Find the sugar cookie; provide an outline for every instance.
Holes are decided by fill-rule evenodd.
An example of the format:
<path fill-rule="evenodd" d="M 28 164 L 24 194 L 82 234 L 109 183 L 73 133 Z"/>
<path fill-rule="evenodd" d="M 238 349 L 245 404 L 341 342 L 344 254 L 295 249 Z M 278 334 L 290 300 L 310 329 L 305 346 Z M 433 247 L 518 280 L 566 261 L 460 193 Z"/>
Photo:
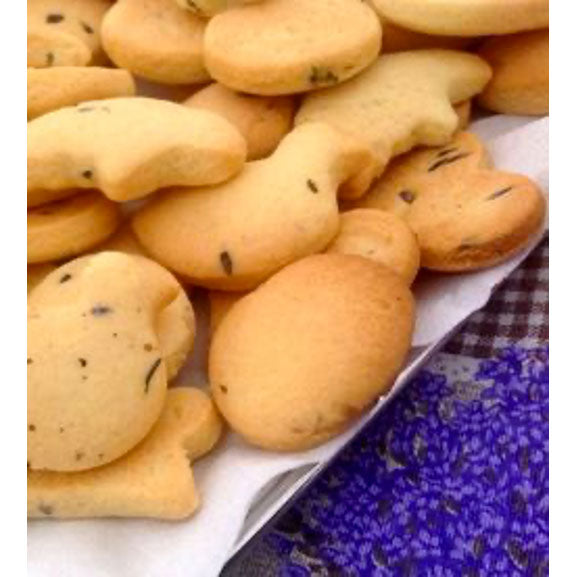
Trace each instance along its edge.
<path fill-rule="evenodd" d="M 461 133 L 445 147 L 415 151 L 398 159 L 388 168 L 383 177 L 359 204 L 364 207 L 377 208 L 395 213 L 405 219 L 416 234 L 421 248 L 422 264 L 426 268 L 443 271 L 463 271 L 490 266 L 499 263 L 525 247 L 542 225 L 545 211 L 545 202 L 542 194 L 535 183 L 523 176 L 490 169 L 486 150 L 475 135 L 468 133 Z"/>
<path fill-rule="evenodd" d="M 122 96 L 133 96 L 135 92 L 134 81 L 129 71 L 95 67 L 62 67 L 42 69 L 29 68 L 27 74 L 27 111 L 29 120 L 60 108 L 78 104 L 84 101 L 103 99 Z"/>
<path fill-rule="evenodd" d="M 171 275 L 154 262 L 140 257 L 108 252 L 76 259 L 53 272 L 32 292 L 28 301 L 28 467 L 37 470 L 71 471 L 88 469 L 108 463 L 123 455 L 143 439 L 159 417 L 164 403 L 167 385 L 166 368 L 159 345 L 156 323 L 160 312 L 178 296 L 179 285 Z"/>
<path fill-rule="evenodd" d="M 308 257 L 285 268 L 235 305 L 222 321 L 213 338 L 210 351 L 209 370 L 212 391 L 219 410 L 231 427 L 249 442 L 263 448 L 283 451 L 308 449 L 336 436 L 378 398 L 389 390 L 409 351 L 414 319 L 413 298 L 405 282 L 381 264 L 356 256 L 329 254 Z"/>
<path fill-rule="evenodd" d="M 353 77 L 375 60 L 379 52 L 382 34 L 379 21 L 374 12 L 364 3 L 353 0 L 267 0 L 261 4 L 245 6 L 229 10 L 212 18 L 207 26 L 204 46 L 206 67 L 213 78 L 235 90 L 262 95 L 276 95 L 302 92 L 336 84 Z"/>
<path fill-rule="evenodd" d="M 28 518 L 134 517 L 148 517 L 164 519 L 182 519 L 194 513 L 199 504 L 199 498 L 194 482 L 190 461 L 197 460 L 210 451 L 218 441 L 222 431 L 221 420 L 210 398 L 197 389 L 180 387 L 168 391 L 165 405 L 157 423 L 141 444 L 121 458 L 105 466 L 81 472 L 61 473 L 42 471 L 28 471 Z"/>
<path fill-rule="evenodd" d="M 102 26 L 103 45 L 111 60 L 118 66 L 129 70 L 138 76 L 164 84 L 192 84 L 204 82 L 210 79 L 204 66 L 203 49 L 203 40 L 206 23 L 203 19 L 178 7 L 174 0 L 118 0 L 108 12 Z"/>
<path fill-rule="evenodd" d="M 310 123 L 294 130 L 285 138 L 272 156 L 264 160 L 252 162 L 234 179 L 221 185 L 197 189 L 179 189 L 163 192 L 133 216 L 133 227 L 139 240 L 156 260 L 197 285 L 223 290 L 247 290 L 253 288 L 282 267 L 309 254 L 322 251 L 337 233 L 339 224 L 336 197 L 339 185 L 359 172 L 368 159 L 368 152 L 327 125 Z"/>
<path fill-rule="evenodd" d="M 97 245 L 112 234 L 120 224 L 120 207 L 95 191 L 80 194 L 64 200 L 58 201 L 28 210 L 27 225 L 27 257 L 29 263 L 40 263 L 64 259 L 81 254 Z"/>
<path fill-rule="evenodd" d="M 454 36 L 475 36 L 504 34 L 549 27 L 549 0 L 516 0 L 512 1 L 494 0 L 370 0 L 380 16 L 408 29 L 431 34 Z"/>
<path fill-rule="evenodd" d="M 220 115 L 225 118 L 238 129 L 247 142 L 247 160 L 257 160 L 270 155 L 276 148 L 281 140 L 292 128 L 295 105 L 293 100 L 289 97 L 262 97 L 235 92 L 220 84 L 214 83 L 198 91 L 183 103 L 188 106 L 205 109 Z"/>
<path fill-rule="evenodd" d="M 339 232 L 325 252 L 361 256 L 381 263 L 397 274 L 410 286 L 413 282 L 419 269 L 420 261 L 420 249 L 415 235 L 403 219 L 394 214 L 372 209 L 357 209 L 341 214 Z"/>
<path fill-rule="evenodd" d="M 441 145 L 449 141 L 458 125 L 458 118 L 451 105 L 468 99 L 480 92 L 489 80 L 491 73 L 489 66 L 477 56 L 462 52 L 443 50 L 420 50 L 383 56 L 365 72 L 356 78 L 340 86 L 307 95 L 295 119 L 296 125 L 312 121 L 326 122 L 364 142 L 373 150 L 374 158 L 359 179 L 342 192 L 342 196 L 353 198 L 361 196 L 367 189 L 373 179 L 380 174 L 392 156 L 405 152 L 418 145 Z"/>
<path fill-rule="evenodd" d="M 487 60 L 492 67 L 494 72 L 492 80 L 478 98 L 479 104 L 490 110 L 505 114 L 534 115 L 547 115 L 549 111 L 549 29 L 508 36 L 491 38 L 484 43 L 479 52 L 480 56 Z"/>
<path fill-rule="evenodd" d="M 188 108 L 176 103 L 141 97 L 125 97 L 83 103 L 75 107 L 67 107 L 45 115 L 28 123 L 28 189 L 29 205 L 44 201 L 43 191 L 64 190 L 75 188 L 98 188 L 112 200 L 124 201 L 142 197 L 160 188 L 171 186 L 213 184 L 228 179 L 242 168 L 246 153 L 246 144 L 236 129 L 221 117 L 207 111 Z"/>
<path fill-rule="evenodd" d="M 102 64 L 106 62 L 100 39 L 100 28 L 103 17 L 112 4 L 107 0 L 27 0 L 28 51 L 28 67 L 81 66 L 89 64 Z"/>

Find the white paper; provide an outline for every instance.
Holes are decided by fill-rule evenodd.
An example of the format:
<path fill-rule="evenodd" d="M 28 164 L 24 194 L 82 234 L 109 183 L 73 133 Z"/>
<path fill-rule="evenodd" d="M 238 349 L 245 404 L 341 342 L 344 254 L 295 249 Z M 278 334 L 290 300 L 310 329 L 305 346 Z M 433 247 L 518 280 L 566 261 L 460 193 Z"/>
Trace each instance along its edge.
<path fill-rule="evenodd" d="M 29 577 L 215 577 L 239 542 L 244 520 L 256 495 L 260 498 L 261 510 L 253 509 L 250 525 L 244 532 L 244 541 L 261 526 L 304 480 L 314 474 L 325 461 L 329 459 L 391 399 L 389 395 L 347 432 L 323 446 L 308 452 L 292 455 L 277 455 L 252 448 L 230 433 L 216 450 L 193 467 L 203 504 L 199 512 L 189 520 L 175 523 L 145 520 L 93 520 L 73 521 L 39 520 L 29 522 L 28 541 Z M 527 250 L 512 261 L 490 270 L 466 275 L 425 275 L 416 288 L 418 304 L 418 324 L 410 361 L 395 383 L 392 394 L 399 392 L 416 369 L 444 338 L 487 301 L 492 291 L 526 256 Z M 548 165 L 548 119 L 534 120 L 492 117 L 481 121 L 474 127 L 488 143 L 498 168 L 521 172 L 539 181 L 543 188 L 547 189 Z M 305 465 L 312 465 L 300 475 L 284 478 L 284 484 L 263 488 L 279 475 Z"/>

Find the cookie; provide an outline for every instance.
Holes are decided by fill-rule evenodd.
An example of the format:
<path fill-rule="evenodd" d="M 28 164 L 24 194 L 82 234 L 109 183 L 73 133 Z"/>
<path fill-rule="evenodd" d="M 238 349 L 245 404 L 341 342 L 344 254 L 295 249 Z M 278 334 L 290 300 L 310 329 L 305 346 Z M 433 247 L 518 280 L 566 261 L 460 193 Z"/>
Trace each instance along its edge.
<path fill-rule="evenodd" d="M 471 133 L 460 133 L 447 146 L 431 149 L 418 150 L 398 159 L 388 168 L 383 177 L 359 204 L 364 207 L 375 208 L 395 213 L 406 220 L 417 236 L 421 251 L 422 265 L 428 269 L 443 271 L 464 271 L 491 266 L 506 259 L 526 246 L 542 225 L 545 212 L 544 197 L 535 183 L 523 176 L 491 169 L 487 153 L 479 139 Z"/>
<path fill-rule="evenodd" d="M 108 12 L 102 26 L 103 45 L 110 59 L 118 66 L 129 70 L 138 76 L 163 84 L 192 84 L 206 82 L 210 78 L 204 66 L 203 49 L 203 40 L 206 24 L 205 20 L 179 7 L 174 0 L 118 0 Z"/>
<path fill-rule="evenodd" d="M 386 266 L 395 273 L 410 286 L 414 280 L 420 267 L 420 249 L 415 235 L 403 219 L 394 214 L 372 209 L 356 209 L 341 214 L 339 232 L 325 252 L 330 253 L 357 255 L 376 261 Z"/>
<path fill-rule="evenodd" d="M 193 348 L 196 330 L 195 312 L 185 289 L 181 287 L 178 296 L 159 315 L 157 326 L 159 345 L 166 364 L 167 378 L 169 382 L 177 376 L 191 352 Z M 101 245 L 97 246 L 97 252 L 110 251 L 117 251 L 130 254 L 150 257 L 137 239 L 127 222 L 118 229 L 116 233 Z"/>
<path fill-rule="evenodd" d="M 373 6 L 380 16 L 402 27 L 420 32 L 437 35 L 458 36 L 476 36 L 505 34 L 549 27 L 549 0 L 518 0 L 506 2 L 500 0 L 371 0 Z"/>
<path fill-rule="evenodd" d="M 124 455 L 145 437 L 159 417 L 165 401 L 167 384 L 166 367 L 159 344 L 157 325 L 159 314 L 178 296 L 179 285 L 171 275 L 156 263 L 141 257 L 109 252 L 77 259 L 50 273 L 28 298 L 28 465 L 32 470 L 74 471 L 88 469 L 106 464 Z"/>
<path fill-rule="evenodd" d="M 222 431 L 221 420 L 210 398 L 198 389 L 180 387 L 168 391 L 164 407 L 157 423 L 141 444 L 121 458 L 105 466 L 81 472 L 63 473 L 40 471 L 28 471 L 28 518 L 145 517 L 164 519 L 180 519 L 188 517 L 196 511 L 199 505 L 199 499 L 190 462 L 197 460 L 210 451 L 218 441 Z"/>
<path fill-rule="evenodd" d="M 237 301 L 247 294 L 247 292 L 235 292 L 213 291 L 209 291 L 208 295 L 210 308 L 210 331 L 212 335 L 216 330 L 226 315 Z"/>
<path fill-rule="evenodd" d="M 132 224 L 138 239 L 155 260 L 189 280 L 192 284 L 220 290 L 249 290 L 289 263 L 324 249 L 338 232 L 339 220 L 336 196 L 340 184 L 358 173 L 368 159 L 368 152 L 327 125 L 310 123 L 294 130 L 285 138 L 271 157 L 250 163 L 236 178 L 218 186 L 194 189 L 186 188 L 162 192 L 133 216 Z"/>
<path fill-rule="evenodd" d="M 353 77 L 374 61 L 380 51 L 381 35 L 380 23 L 374 12 L 364 3 L 354 0 L 267 0 L 261 4 L 249 5 L 229 10 L 212 18 L 207 26 L 204 46 L 206 67 L 213 78 L 225 85 L 239 91 L 264 95 L 277 95 L 303 92 L 337 84 Z"/>
<path fill-rule="evenodd" d="M 392 156 L 405 152 L 418 145 L 441 145 L 449 141 L 458 126 L 458 118 L 451 105 L 469 99 L 480 92 L 490 79 L 491 71 L 488 65 L 476 55 L 456 51 L 440 50 L 420 50 L 383 56 L 360 76 L 340 86 L 307 95 L 295 119 L 297 125 L 313 121 L 326 122 L 367 144 L 373 152 L 373 159 L 361 176 L 340 193 L 346 198 L 359 197 L 367 190 L 373 179 L 380 175 Z"/>
<path fill-rule="evenodd" d="M 471 43 L 473 39 L 454 36 L 442 36 L 426 34 L 402 28 L 383 18 L 382 17 L 381 22 L 383 32 L 381 52 L 386 53 L 398 52 L 421 49 L 438 48 L 460 50 L 466 49 Z"/>
<path fill-rule="evenodd" d="M 89 65 L 92 57 L 90 49 L 82 40 L 75 36 L 68 34 L 64 34 L 54 30 L 39 28 L 32 30 L 28 29 L 27 36 L 27 67 L 42 68 L 65 66 L 81 67 Z"/>
<path fill-rule="evenodd" d="M 120 210 L 117 204 L 109 200 L 96 191 L 92 191 L 79 194 L 67 199 L 29 209 L 27 217 L 27 255 L 28 263 L 43 263 L 72 257 L 87 251 L 109 237 L 120 224 Z"/>
<path fill-rule="evenodd" d="M 197 15 L 205 17 L 211 17 L 218 13 L 233 7 L 260 2 L 263 0 L 175 0 L 177 4 Z"/>
<path fill-rule="evenodd" d="M 247 441 L 265 449 L 281 451 L 304 450 L 320 444 L 337 435 L 390 388 L 409 351 L 414 319 L 413 297 L 405 282 L 381 264 L 356 256 L 329 254 L 308 257 L 285 268 L 236 304 L 228 313 L 213 336 L 209 360 L 209 375 L 215 402 L 228 424 Z"/>
<path fill-rule="evenodd" d="M 276 148 L 281 140 L 292 128 L 295 109 L 295 102 L 289 97 L 262 97 L 235 92 L 220 84 L 214 83 L 197 92 L 184 102 L 185 105 L 208 110 L 222 116 L 238 129 L 247 142 L 247 159 L 256 160 L 269 156 Z"/>
<path fill-rule="evenodd" d="M 99 65 L 107 61 L 101 45 L 100 34 L 101 23 L 112 2 L 107 0 L 27 0 L 28 51 L 28 67 L 37 67 Z"/>
<path fill-rule="evenodd" d="M 505 114 L 534 115 L 549 115 L 549 29 L 508 36 L 491 38 L 482 45 L 479 54 L 492 66 L 494 74 L 491 81 L 478 98 L 479 104 L 489 110 Z"/>
<path fill-rule="evenodd" d="M 62 67 L 43 69 L 29 68 L 27 72 L 27 110 L 28 118 L 32 119 L 47 113 L 64 107 L 78 104 L 84 101 L 124 96 L 133 96 L 135 92 L 134 80 L 128 71 L 107 68 L 91 67 Z"/>
<path fill-rule="evenodd" d="M 41 264 L 33 265 L 28 265 L 27 270 L 27 290 L 28 294 L 37 286 L 43 281 L 45 277 L 57 268 L 55 264 L 49 263 L 45 263 Z"/>
<path fill-rule="evenodd" d="M 74 188 L 97 188 L 112 200 L 125 201 L 143 197 L 160 188 L 181 185 L 195 186 L 218 183 L 231 177 L 242 168 L 246 154 L 245 142 L 236 129 L 221 117 L 207 111 L 188 108 L 176 103 L 141 97 L 124 97 L 83 103 L 75 107 L 66 107 L 38 118 L 28 123 L 28 204 L 35 205 L 45 201 L 45 191 L 63 191 Z"/>

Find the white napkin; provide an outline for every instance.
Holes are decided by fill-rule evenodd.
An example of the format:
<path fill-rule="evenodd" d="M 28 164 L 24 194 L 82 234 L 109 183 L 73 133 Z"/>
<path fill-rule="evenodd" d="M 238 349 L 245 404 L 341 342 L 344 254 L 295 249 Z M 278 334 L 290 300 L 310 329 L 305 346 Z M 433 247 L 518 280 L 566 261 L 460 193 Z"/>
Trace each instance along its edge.
<path fill-rule="evenodd" d="M 297 455 L 277 455 L 252 448 L 230 433 L 218 449 L 193 467 L 203 504 L 199 512 L 190 520 L 176 523 L 145 520 L 94 520 L 72 521 L 42 520 L 28 522 L 28 577 L 211 577 L 217 575 L 237 544 L 247 512 L 257 493 L 261 503 L 272 503 L 253 513 L 250 528 L 244 531 L 243 541 L 255 532 L 317 467 L 310 469 L 304 477 L 294 476 L 301 482 L 287 486 L 287 482 L 264 493 L 260 490 L 279 474 L 307 464 L 323 463 L 333 455 L 390 400 L 391 394 L 350 430 L 322 447 Z M 528 255 L 527 250 L 512 261 L 490 270 L 466 275 L 426 275 L 415 288 L 418 304 L 418 322 L 411 361 L 395 384 L 393 394 L 401 389 L 426 356 L 432 353 L 444 338 L 487 301 L 492 291 Z M 538 181 L 545 191 L 548 186 L 548 119 L 539 120 L 502 117 L 492 117 L 478 122 L 473 128 L 488 143 L 497 167 L 524 173 Z"/>

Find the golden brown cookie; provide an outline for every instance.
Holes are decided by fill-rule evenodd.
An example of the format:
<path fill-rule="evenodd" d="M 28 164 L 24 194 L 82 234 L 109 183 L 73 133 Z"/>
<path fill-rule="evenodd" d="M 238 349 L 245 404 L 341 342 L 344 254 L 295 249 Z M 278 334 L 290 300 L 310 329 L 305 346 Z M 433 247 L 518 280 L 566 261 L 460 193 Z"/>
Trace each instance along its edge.
<path fill-rule="evenodd" d="M 133 216 L 133 227 L 140 242 L 157 261 L 197 285 L 220 290 L 249 290 L 289 263 L 323 250 L 337 233 L 339 224 L 337 193 L 340 185 L 358 173 L 369 159 L 368 151 L 325 124 L 309 123 L 293 130 L 283 141 L 271 157 L 250 163 L 237 177 L 221 185 L 194 189 L 186 188 L 162 192 Z"/>
<path fill-rule="evenodd" d="M 293 99 L 289 97 L 262 97 L 238 93 L 216 82 L 196 92 L 182 104 L 189 106 L 208 110 L 222 116 L 238 129 L 247 142 L 247 160 L 256 160 L 269 156 L 276 148 L 282 139 L 292 129 L 295 104 Z"/>
<path fill-rule="evenodd" d="M 261 95 L 277 95 L 303 92 L 341 83 L 354 76 L 367 67 L 378 56 L 382 34 L 379 21 L 374 12 L 365 4 L 355 0 L 267 0 L 263 3 L 234 8 L 212 18 L 207 26 L 204 47 L 205 62 L 210 75 L 219 82 L 236 90 Z"/>
<path fill-rule="evenodd" d="M 176 388 L 168 391 L 165 405 L 157 423 L 141 444 L 121 458 L 105 466 L 75 473 L 60 473 L 44 471 L 28 471 L 28 518 L 139 517 L 149 517 L 163 519 L 182 519 L 194 513 L 199 505 L 199 496 L 195 487 L 191 461 L 196 461 L 211 450 L 217 442 L 222 432 L 221 420 L 210 398 L 199 390 L 192 388 Z"/>
<path fill-rule="evenodd" d="M 167 388 L 166 366 L 159 344 L 157 324 L 160 313 L 178 296 L 180 288 L 173 276 L 153 261 L 135 256 L 110 252 L 78 258 L 53 272 L 31 293 L 28 302 L 28 465 L 32 470 L 74 471 L 90 469 L 111 462 L 125 454 L 146 436 L 162 412 Z"/>
<path fill-rule="evenodd" d="M 537 185 L 524 176 L 491 169 L 487 153 L 481 141 L 471 133 L 460 133 L 446 147 L 418 150 L 396 160 L 366 197 L 359 202 L 360 206 L 390 211 L 405 219 L 416 235 L 421 248 L 422 264 L 426 268 L 443 271 L 463 271 L 491 266 L 504 260 L 524 248 L 542 226 L 545 212 L 545 200 Z"/>
<path fill-rule="evenodd" d="M 210 351 L 209 370 L 212 391 L 219 410 L 231 427 L 249 442 L 265 449 L 282 451 L 303 450 L 316 446 L 339 434 L 379 397 L 390 389 L 410 347 L 414 315 L 413 298 L 405 282 L 381 264 L 356 256 L 331 254 L 311 256 L 289 265 L 235 305 L 221 322 L 213 338 Z"/>
<path fill-rule="evenodd" d="M 118 205 L 112 202 L 96 191 L 81 193 L 69 198 L 34 208 L 28 209 L 27 226 L 27 253 L 28 263 L 43 263 L 72 257 L 86 252 L 113 234 L 120 223 L 120 210 Z"/>
<path fill-rule="evenodd" d="M 135 92 L 134 80 L 128 71 L 96 67 L 72 67 L 62 66 L 60 67 L 40 69 L 29 68 L 27 74 L 27 106 L 28 118 L 32 119 L 57 109 L 78 104 L 84 101 L 103 99 L 122 96 L 133 96 Z"/>
<path fill-rule="evenodd" d="M 416 238 L 413 232 L 403 219 L 394 214 L 372 209 L 356 209 L 341 214 L 339 232 L 325 252 L 330 253 L 357 255 L 376 261 L 384 265 L 397 274 L 410 286 L 414 280 L 420 267 L 420 249 Z"/>
<path fill-rule="evenodd" d="M 244 292 L 209 291 L 208 293 L 210 308 L 210 331 L 212 335 L 216 330 L 226 315 L 234 305 L 239 300 L 248 293 Z"/>
<path fill-rule="evenodd" d="M 547 115 L 549 111 L 549 29 L 508 36 L 491 38 L 482 45 L 479 53 L 493 68 L 493 78 L 478 98 L 479 105 L 492 111 L 507 114 L 532 115 Z"/>
<path fill-rule="evenodd" d="M 373 151 L 373 159 L 357 179 L 348 184 L 347 188 L 341 191 L 341 197 L 357 198 L 366 192 L 374 178 L 379 176 L 391 158 L 419 145 L 441 145 L 449 141 L 458 126 L 459 120 L 452 105 L 471 98 L 482 90 L 489 80 L 491 73 L 489 66 L 477 56 L 463 52 L 444 50 L 417 50 L 381 56 L 367 71 L 345 84 L 307 95 L 295 119 L 296 125 L 313 121 L 328 123 L 364 143 Z"/>
<path fill-rule="evenodd" d="M 163 84 L 194 84 L 208 81 L 209 77 L 204 66 L 203 41 L 206 21 L 192 13 L 179 7 L 174 0 L 118 0 L 108 12 L 102 26 L 102 41 L 107 54 L 116 65 L 131 71 L 136 75 Z"/>

